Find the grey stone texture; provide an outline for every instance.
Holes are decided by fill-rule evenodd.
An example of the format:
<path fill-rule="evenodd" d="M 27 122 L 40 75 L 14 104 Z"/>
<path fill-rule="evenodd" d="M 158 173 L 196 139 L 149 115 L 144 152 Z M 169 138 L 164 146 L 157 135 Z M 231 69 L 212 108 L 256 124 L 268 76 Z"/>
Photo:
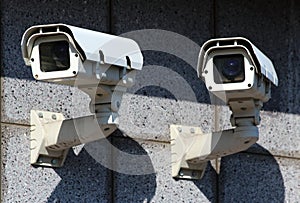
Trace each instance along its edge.
<path fill-rule="evenodd" d="M 242 0 L 165 1 L 157 0 L 149 2 L 136 0 L 58 1 L 47 1 L 37 0 L 25 2 L 5 0 L 1 2 L 1 86 L 2 176 L 2 202 L 298 202 L 300 195 L 300 162 L 300 71 L 300 2 L 295 0 L 280 1 L 276 0 L 263 1 L 257 0 L 252 1 Z M 60 112 L 67 118 L 83 116 L 88 114 L 89 97 L 76 88 L 36 81 L 32 78 L 30 67 L 26 67 L 22 59 L 20 45 L 22 35 L 27 28 L 33 25 L 59 22 L 128 37 L 137 41 L 143 52 L 144 60 L 143 70 L 137 73 L 136 84 L 124 95 L 120 110 L 120 125 L 118 130 L 107 139 L 72 148 L 62 169 L 35 168 L 29 165 L 30 110 L 35 109 Z M 243 36 L 249 39 L 273 60 L 279 79 L 279 87 L 272 87 L 272 98 L 265 106 L 261 114 L 260 137 L 259 142 L 246 151 L 211 162 L 208 166 L 203 179 L 198 181 L 175 180 L 171 178 L 171 164 L 169 124 L 200 126 L 204 132 L 230 128 L 228 106 L 214 106 L 203 82 L 197 76 L 196 68 L 200 46 L 211 37 Z"/>
<path fill-rule="evenodd" d="M 30 152 L 29 144 L 30 140 L 30 131 L 28 127 L 23 127 L 12 125 L 4 125 L 1 127 L 2 141 L 2 182 L 2 201 L 5 202 L 111 202 L 111 171 L 107 169 L 93 159 L 87 151 L 83 148 L 75 154 L 71 148 L 65 163 L 64 167 L 55 169 L 49 168 L 35 168 L 29 164 Z M 104 159 L 110 158 L 110 150 L 106 147 Z"/>
<path fill-rule="evenodd" d="M 212 128 L 211 124 L 214 123 L 214 108 L 207 104 L 190 102 L 188 101 L 177 101 L 164 98 L 151 97 L 139 96 L 141 95 L 126 94 L 123 99 L 120 111 L 120 125 L 119 127 L 125 135 L 130 135 L 131 138 L 162 141 L 166 141 L 170 142 L 169 125 L 172 124 L 188 125 L 193 126 L 200 126 L 204 132 L 210 132 Z"/>
<path fill-rule="evenodd" d="M 169 124 L 199 125 L 207 132 L 211 129 L 214 117 L 213 114 L 213 109 L 210 105 L 210 97 L 203 82 L 198 78 L 196 69 L 200 45 L 208 39 L 212 37 L 213 22 L 212 15 L 212 1 L 192 1 L 185 3 L 178 1 L 152 1 L 151 4 L 134 0 L 128 1 L 112 1 L 112 29 L 113 33 L 118 34 L 132 38 L 138 42 L 144 56 L 144 66 L 142 71 L 138 72 L 136 85 L 127 91 L 129 92 L 123 99 L 120 111 L 120 128 L 125 134 L 129 134 L 134 138 L 141 138 L 151 140 L 170 141 L 169 130 Z M 150 31 L 146 29 L 155 29 Z"/>
<path fill-rule="evenodd" d="M 114 202 L 194 202 L 216 202 L 217 194 L 216 186 L 217 176 L 210 163 L 203 179 L 195 181 L 180 180 L 176 181 L 171 176 L 171 169 L 170 160 L 171 156 L 170 145 L 165 143 L 152 142 L 148 141 L 136 141 L 131 139 L 119 137 L 113 138 L 113 143 L 121 152 L 114 153 L 115 170 L 114 177 L 114 186 L 115 190 Z M 153 168 L 153 173 L 141 176 L 137 175 L 126 174 L 126 171 L 131 170 L 143 170 L 142 164 L 148 168 Z M 127 154 L 121 154 L 125 152 L 132 155 L 148 155 L 144 162 L 132 163 Z M 130 164 L 135 164 L 134 169 L 131 169 L 132 165 Z"/>
<path fill-rule="evenodd" d="M 299 185 L 300 169 L 300 160 L 298 159 L 281 158 L 273 156 L 265 150 L 265 155 L 242 153 L 223 158 L 221 162 L 221 172 L 219 175 L 219 197 L 220 202 L 298 202 L 299 198 L 300 184 Z"/>

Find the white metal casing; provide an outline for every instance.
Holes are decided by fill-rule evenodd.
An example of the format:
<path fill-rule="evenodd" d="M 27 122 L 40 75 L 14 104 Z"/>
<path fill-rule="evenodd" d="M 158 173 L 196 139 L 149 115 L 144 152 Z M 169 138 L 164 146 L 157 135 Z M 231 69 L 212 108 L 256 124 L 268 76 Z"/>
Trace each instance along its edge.
<path fill-rule="evenodd" d="M 22 53 L 25 64 L 32 67 L 33 76 L 39 76 L 35 79 L 42 80 L 52 79 L 64 77 L 74 77 L 80 69 L 82 65 L 81 62 L 88 61 L 92 63 L 109 64 L 122 67 L 127 67 L 128 69 L 141 70 L 143 63 L 143 57 L 140 49 L 137 43 L 133 40 L 103 33 L 77 27 L 64 24 L 51 24 L 47 25 L 41 25 L 33 26 L 26 30 L 22 38 L 21 44 L 22 48 Z M 32 55 L 37 55 L 38 53 L 37 47 L 40 39 L 44 37 L 48 37 L 44 39 L 61 38 L 58 40 L 64 40 L 69 41 L 70 49 L 71 65 L 70 69 L 63 71 L 55 71 L 44 73 L 40 70 L 38 57 L 35 57 L 32 62 Z M 73 55 L 78 54 L 77 60 Z"/>
<path fill-rule="evenodd" d="M 204 77 L 204 70 L 207 64 L 209 56 L 213 51 L 225 49 L 243 49 L 247 53 L 248 57 L 253 65 L 254 65 L 256 70 L 258 74 L 261 74 L 275 85 L 278 86 L 278 78 L 272 62 L 268 57 L 264 54 L 254 45 L 247 39 L 242 37 L 232 37 L 230 38 L 222 38 L 212 39 L 205 42 L 201 48 L 199 55 L 197 69 L 198 77 Z"/>

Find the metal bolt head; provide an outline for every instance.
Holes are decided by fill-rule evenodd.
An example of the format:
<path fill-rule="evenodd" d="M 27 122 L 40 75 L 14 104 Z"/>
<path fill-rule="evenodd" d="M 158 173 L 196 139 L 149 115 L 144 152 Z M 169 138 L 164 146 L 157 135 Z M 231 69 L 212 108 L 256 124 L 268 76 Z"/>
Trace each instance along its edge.
<path fill-rule="evenodd" d="M 192 176 L 195 177 L 197 176 L 197 172 L 196 171 L 192 171 Z"/>
<path fill-rule="evenodd" d="M 182 132 L 182 129 L 179 127 L 176 129 L 180 132 Z"/>
<path fill-rule="evenodd" d="M 191 128 L 190 131 L 192 134 L 195 133 L 195 129 L 193 128 Z"/>
<path fill-rule="evenodd" d="M 54 120 L 58 119 L 57 118 L 57 117 L 54 113 L 52 116 L 53 121 Z"/>
<path fill-rule="evenodd" d="M 38 116 L 39 118 L 43 118 L 43 114 L 40 112 L 39 111 Z"/>
<path fill-rule="evenodd" d="M 121 107 L 120 106 L 120 102 L 118 100 L 116 103 L 117 108 Z"/>
<path fill-rule="evenodd" d="M 179 173 L 180 176 L 183 176 L 184 174 L 181 170 Z"/>
<path fill-rule="evenodd" d="M 55 165 L 59 162 L 55 159 L 54 159 L 50 162 Z"/>

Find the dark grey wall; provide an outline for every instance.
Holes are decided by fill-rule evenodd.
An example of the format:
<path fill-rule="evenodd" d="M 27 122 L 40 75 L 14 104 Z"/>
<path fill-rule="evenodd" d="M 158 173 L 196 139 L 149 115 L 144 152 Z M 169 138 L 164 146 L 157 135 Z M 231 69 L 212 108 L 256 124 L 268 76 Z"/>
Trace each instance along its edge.
<path fill-rule="evenodd" d="M 23 2 L 12 0 L 3 0 L 1 4 L 1 76 L 2 90 L 1 98 L 2 162 L 2 198 L 4 202 L 294 202 L 299 201 L 300 191 L 300 73 L 300 2 L 295 0 L 280 1 L 276 0 L 263 1 L 257 0 L 250 0 L 154 1 L 149 2 L 133 0 L 89 1 L 44 1 L 38 0 Z M 137 74 L 137 83 L 123 98 L 120 113 L 120 128 L 108 139 L 112 145 L 129 154 L 146 155 L 145 162 L 131 164 L 120 152 L 112 153 L 111 146 L 106 146 L 100 141 L 87 144 L 70 151 L 64 167 L 58 169 L 44 168 L 33 168 L 29 163 L 29 121 L 29 111 L 33 109 L 61 112 L 68 118 L 81 116 L 88 114 L 88 98 L 75 88 L 35 81 L 32 77 L 30 67 L 26 67 L 21 56 L 20 41 L 25 30 L 32 25 L 59 22 L 117 35 L 122 34 L 136 40 L 143 51 L 145 68 Z M 243 36 L 248 38 L 273 60 L 279 79 L 279 86 L 272 89 L 272 99 L 265 105 L 261 115 L 260 140 L 247 151 L 210 162 L 203 179 L 198 181 L 176 181 L 171 178 L 169 124 L 179 124 L 200 126 L 206 131 L 210 131 L 215 125 L 214 106 L 210 105 L 210 99 L 203 82 L 199 80 L 195 69 L 199 49 L 203 42 L 212 37 Z M 156 172 L 145 175 L 133 175 L 121 173 L 123 171 L 137 170 L 144 167 L 151 168 Z M 220 128 L 228 127 L 228 110 L 222 106 L 219 112 L 221 116 Z M 114 163 L 114 170 L 107 169 L 94 158 L 98 155 Z M 175 33 L 155 31 L 142 31 L 145 29 L 156 29 L 170 31 Z M 191 91 L 195 98 L 189 96 Z M 164 46 L 166 51 L 161 51 Z"/>

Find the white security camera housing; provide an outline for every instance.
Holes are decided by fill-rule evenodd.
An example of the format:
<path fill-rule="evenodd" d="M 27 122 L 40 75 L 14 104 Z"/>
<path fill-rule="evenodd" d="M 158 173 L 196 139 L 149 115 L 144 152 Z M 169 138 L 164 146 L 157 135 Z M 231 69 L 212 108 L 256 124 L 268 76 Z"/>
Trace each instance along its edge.
<path fill-rule="evenodd" d="M 267 102 L 271 96 L 271 84 L 278 85 L 278 79 L 273 64 L 270 59 L 266 56 L 247 39 L 240 37 L 233 37 L 231 38 L 222 38 L 210 40 L 204 43 L 200 50 L 197 69 L 198 77 L 203 79 L 208 90 L 214 95 L 218 97 L 222 100 L 229 106 L 232 113 L 230 121 L 234 128 L 218 132 L 203 133 L 200 127 L 174 125 L 170 125 L 172 160 L 172 176 L 175 178 L 192 179 L 198 179 L 202 177 L 204 173 L 207 161 L 242 151 L 247 149 L 258 140 L 258 130 L 257 126 L 260 122 L 260 110 L 264 102 Z"/>
<path fill-rule="evenodd" d="M 270 82 L 277 86 L 278 84 L 278 79 L 272 61 L 247 39 L 240 37 L 233 37 L 231 38 L 222 38 L 209 40 L 203 44 L 200 51 L 197 69 L 198 77 L 200 77 L 204 80 L 208 90 L 223 100 L 227 102 L 230 100 L 237 98 L 245 98 L 250 97 L 266 102 L 270 97 Z"/>
<path fill-rule="evenodd" d="M 135 70 L 141 70 L 143 63 L 143 57 L 137 43 L 130 39 L 125 38 L 63 24 L 51 24 L 49 25 L 43 25 L 33 26 L 26 30 L 22 38 L 21 44 L 23 57 L 25 64 L 32 67 L 32 73 L 34 78 L 38 80 L 45 80 L 64 84 L 67 83 L 71 84 L 76 80 L 83 81 L 78 84 L 91 83 L 98 84 L 101 77 L 101 65 L 107 64 L 118 67 Z M 54 56 L 52 55 L 64 53 L 64 56 Z M 58 59 L 52 59 L 56 57 Z"/>
<path fill-rule="evenodd" d="M 136 71 L 142 69 L 143 63 L 143 57 L 140 49 L 137 43 L 133 40 L 90 30 L 63 24 L 51 24 L 43 25 L 33 26 L 26 30 L 22 38 L 21 45 L 23 58 L 26 65 L 31 66 L 33 77 L 38 80 L 74 86 L 87 93 L 91 97 L 90 109 L 94 116 L 65 120 L 62 114 L 58 113 L 41 111 L 31 111 L 31 123 L 32 127 L 31 136 L 31 163 L 35 165 L 57 167 L 62 165 L 66 156 L 66 151 L 72 146 L 96 140 L 108 136 L 117 128 L 119 119 L 118 110 L 120 106 L 122 97 L 127 88 L 133 86 L 135 79 Z M 100 125 L 101 132 L 96 131 Z"/>
<path fill-rule="evenodd" d="M 271 96 L 271 83 L 277 86 L 278 84 L 278 79 L 272 61 L 247 39 L 240 37 L 233 37 L 231 38 L 222 38 L 210 40 L 204 43 L 200 50 L 197 70 L 198 76 L 204 80 L 208 90 L 228 104 L 233 112 L 231 122 L 235 127 L 237 117 L 251 117 L 253 110 L 255 111 L 254 122 L 257 126 L 260 123 L 259 112 L 263 102 L 267 102 Z M 258 107 L 256 108 L 252 108 L 253 105 Z"/>

